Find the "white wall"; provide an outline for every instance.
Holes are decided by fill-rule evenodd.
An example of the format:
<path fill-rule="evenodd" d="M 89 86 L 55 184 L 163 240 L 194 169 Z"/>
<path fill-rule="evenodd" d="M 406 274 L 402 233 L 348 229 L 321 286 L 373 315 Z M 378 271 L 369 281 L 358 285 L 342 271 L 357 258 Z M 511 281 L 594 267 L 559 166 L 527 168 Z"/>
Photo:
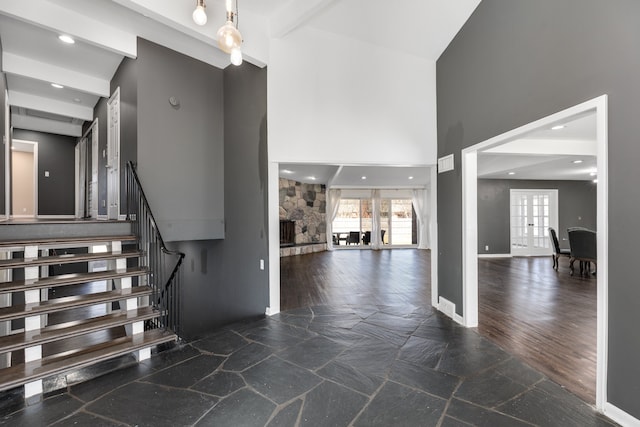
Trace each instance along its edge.
<path fill-rule="evenodd" d="M 354 163 L 360 164 L 417 165 L 434 164 L 436 160 L 435 62 L 316 30 L 304 28 L 291 33 L 283 39 L 272 39 L 268 75 L 269 157 L 271 162 Z"/>

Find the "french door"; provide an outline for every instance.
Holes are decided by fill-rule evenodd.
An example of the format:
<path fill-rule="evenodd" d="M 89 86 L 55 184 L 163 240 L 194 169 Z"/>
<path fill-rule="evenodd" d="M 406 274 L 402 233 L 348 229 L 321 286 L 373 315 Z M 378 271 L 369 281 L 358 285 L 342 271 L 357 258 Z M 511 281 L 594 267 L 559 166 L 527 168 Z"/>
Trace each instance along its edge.
<path fill-rule="evenodd" d="M 549 226 L 558 229 L 558 190 L 546 190 L 542 189 L 522 190 L 511 189 L 510 194 L 510 240 L 511 254 L 515 256 L 526 256 L 549 255 L 553 252 L 548 231 Z"/>

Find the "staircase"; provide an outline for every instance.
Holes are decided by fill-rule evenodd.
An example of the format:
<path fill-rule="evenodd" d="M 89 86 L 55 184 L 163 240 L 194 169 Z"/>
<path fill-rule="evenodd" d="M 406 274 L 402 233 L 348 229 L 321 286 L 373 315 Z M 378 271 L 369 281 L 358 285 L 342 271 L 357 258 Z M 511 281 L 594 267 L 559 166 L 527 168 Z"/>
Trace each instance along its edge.
<path fill-rule="evenodd" d="M 177 340 L 179 332 L 179 268 L 184 255 L 167 250 L 158 231 L 132 165 L 129 165 L 127 187 L 130 198 L 127 206 L 129 221 L 38 221 L 31 223 L 0 223 L 0 348 L 0 392 L 23 385 L 26 403 L 39 402 L 43 393 L 43 379 L 62 374 L 131 353 L 140 361 L 150 357 L 152 347 Z"/>

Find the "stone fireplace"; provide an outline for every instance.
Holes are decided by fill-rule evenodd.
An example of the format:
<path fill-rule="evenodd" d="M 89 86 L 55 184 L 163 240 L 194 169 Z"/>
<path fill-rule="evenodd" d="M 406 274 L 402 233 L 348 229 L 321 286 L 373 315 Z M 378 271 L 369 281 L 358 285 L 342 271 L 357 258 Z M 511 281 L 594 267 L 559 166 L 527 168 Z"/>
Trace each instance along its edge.
<path fill-rule="evenodd" d="M 279 212 L 281 232 L 281 255 L 283 256 L 314 252 L 326 250 L 326 188 L 323 184 L 302 183 L 297 181 L 280 178 L 279 183 Z M 292 227 L 284 222 L 295 222 L 293 239 L 294 247 L 282 247 L 283 227 Z"/>

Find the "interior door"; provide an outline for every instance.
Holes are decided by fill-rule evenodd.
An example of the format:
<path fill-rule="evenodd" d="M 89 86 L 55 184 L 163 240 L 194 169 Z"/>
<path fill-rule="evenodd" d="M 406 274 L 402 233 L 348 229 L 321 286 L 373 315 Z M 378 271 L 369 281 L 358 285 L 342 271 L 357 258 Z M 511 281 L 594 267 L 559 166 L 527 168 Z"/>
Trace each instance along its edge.
<path fill-rule="evenodd" d="M 120 162 L 120 91 L 118 87 L 108 102 L 108 117 L 107 140 L 107 209 L 108 219 L 118 219 L 120 211 L 119 207 L 120 201 L 120 172 L 119 170 Z"/>
<path fill-rule="evenodd" d="M 552 251 L 548 230 L 549 226 L 558 229 L 558 191 L 541 189 L 527 190 L 514 190 L 510 191 L 510 230 L 511 254 L 515 256 L 533 256 L 550 255 Z"/>

